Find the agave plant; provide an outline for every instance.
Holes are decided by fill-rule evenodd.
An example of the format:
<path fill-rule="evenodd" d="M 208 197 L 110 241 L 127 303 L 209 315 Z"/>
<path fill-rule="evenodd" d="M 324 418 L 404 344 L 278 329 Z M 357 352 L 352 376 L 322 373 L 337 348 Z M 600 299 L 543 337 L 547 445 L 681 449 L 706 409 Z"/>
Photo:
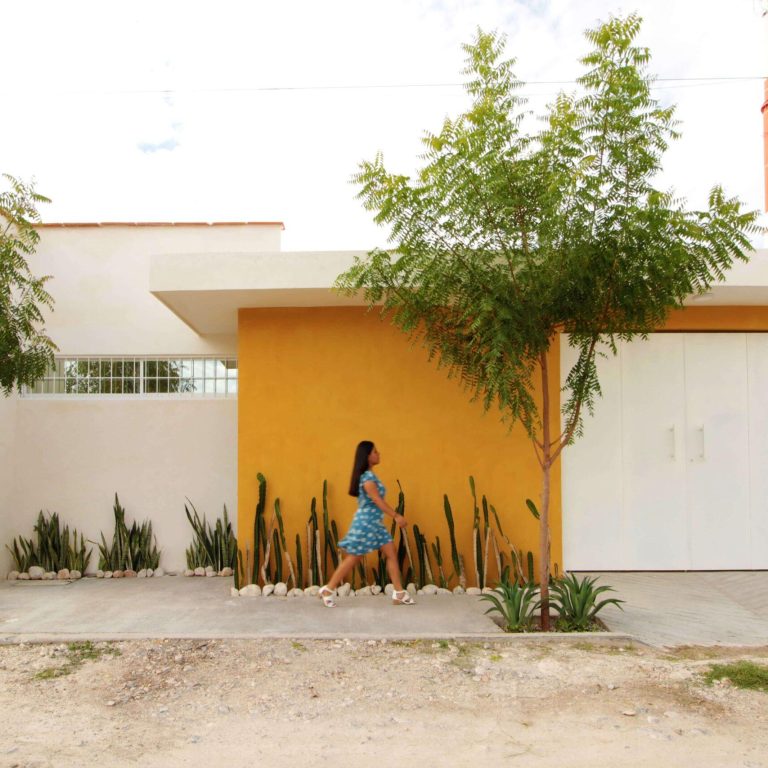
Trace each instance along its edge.
<path fill-rule="evenodd" d="M 552 606 L 558 611 L 560 628 L 567 631 L 586 631 L 590 629 L 594 622 L 596 615 L 607 605 L 615 605 L 621 609 L 621 604 L 625 601 L 614 598 L 608 598 L 598 601 L 598 596 L 603 593 L 614 590 L 609 586 L 594 587 L 597 577 L 586 576 L 580 580 L 575 574 L 565 574 L 563 577 L 553 582 L 550 588 L 552 595 Z"/>
<path fill-rule="evenodd" d="M 505 632 L 523 632 L 529 630 L 533 619 L 533 613 L 540 605 L 537 586 L 531 583 L 521 585 L 516 581 L 503 581 L 498 584 L 493 593 L 481 595 L 480 599 L 493 603 L 486 613 L 497 612 L 503 617 Z"/>

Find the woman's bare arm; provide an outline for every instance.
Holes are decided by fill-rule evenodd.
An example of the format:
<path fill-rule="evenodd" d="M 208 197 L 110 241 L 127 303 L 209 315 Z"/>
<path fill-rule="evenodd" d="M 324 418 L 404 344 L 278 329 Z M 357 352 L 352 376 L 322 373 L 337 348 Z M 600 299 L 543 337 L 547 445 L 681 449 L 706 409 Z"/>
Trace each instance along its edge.
<path fill-rule="evenodd" d="M 384 513 L 396 520 L 397 524 L 401 527 L 407 526 L 407 522 L 403 516 L 399 514 L 382 498 L 374 481 L 369 480 L 363 483 L 363 487 L 368 495 L 376 506 Z"/>

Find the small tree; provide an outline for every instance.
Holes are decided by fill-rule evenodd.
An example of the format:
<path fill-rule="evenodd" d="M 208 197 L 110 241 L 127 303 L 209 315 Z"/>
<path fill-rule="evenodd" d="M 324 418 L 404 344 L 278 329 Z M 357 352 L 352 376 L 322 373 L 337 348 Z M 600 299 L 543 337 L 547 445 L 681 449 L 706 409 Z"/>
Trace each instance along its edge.
<path fill-rule="evenodd" d="M 706 291 L 750 247 L 748 235 L 756 230 L 756 212 L 746 212 L 718 186 L 711 190 L 707 211 L 687 211 L 682 201 L 651 186 L 669 140 L 676 137 L 673 107 L 663 108 L 651 96 L 652 79 L 646 74 L 649 51 L 634 44 L 642 21 L 634 15 L 612 19 L 585 34 L 593 49 L 581 60 L 586 67 L 578 95 L 560 94 L 543 117 L 543 129 L 526 134 L 527 116 L 510 60 L 503 60 L 504 37 L 479 31 L 473 44 L 465 46 L 471 108 L 454 120 L 447 119 L 439 133 L 424 135 L 425 163 L 415 178 L 387 173 L 380 153 L 355 176 L 364 206 L 375 213 L 375 221 L 391 227 L 392 250 L 374 250 L 338 278 L 337 287 L 351 295 L 361 290 L 369 307 L 378 306 L 402 331 L 417 339 L 488 408 L 497 403 L 505 418 L 522 424 L 532 442 L 542 471 L 539 558 L 543 628 L 548 629 L 550 554 L 549 513 L 551 468 L 565 447 L 581 434 L 584 408 L 591 412 L 600 388 L 595 363 L 602 342 L 615 354 L 617 341 L 644 335 L 663 324 L 671 308 L 680 307 L 687 296 Z M 560 333 L 567 333 L 580 356 L 565 380 L 562 430 L 551 431 L 549 350 Z"/>
<path fill-rule="evenodd" d="M 53 299 L 44 287 L 50 276 L 34 278 L 27 263 L 27 257 L 33 253 L 40 238 L 33 225 L 41 221 L 36 205 L 51 201 L 34 191 L 34 184 L 26 184 L 7 174 L 2 174 L 10 186 L 9 190 L 0 192 L 0 388 L 7 397 L 15 387 L 20 390 L 23 385 L 31 385 L 44 376 L 46 369 L 53 363 L 53 354 L 57 347 L 44 332 L 42 307 L 53 308 Z"/>

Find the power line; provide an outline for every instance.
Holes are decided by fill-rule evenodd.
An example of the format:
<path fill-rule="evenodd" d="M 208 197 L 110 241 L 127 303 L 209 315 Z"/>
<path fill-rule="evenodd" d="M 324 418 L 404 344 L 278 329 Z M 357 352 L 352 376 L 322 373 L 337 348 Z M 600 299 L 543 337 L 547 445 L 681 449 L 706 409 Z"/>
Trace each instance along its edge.
<path fill-rule="evenodd" d="M 23 91 L 25 93 L 72 95 L 147 95 L 208 94 L 288 92 L 334 91 L 349 90 L 378 90 L 448 88 L 464 87 L 465 83 L 460 82 L 430 83 L 351 84 L 323 85 L 273 86 L 160 89 L 82 89 Z M 765 80 L 767 76 L 716 76 L 712 77 L 653 77 L 651 86 L 668 88 L 685 87 L 685 85 L 654 86 L 658 83 L 700 84 L 701 85 Z M 578 81 L 574 79 L 568 80 L 532 80 L 522 81 L 522 86 L 553 85 L 578 85 Z M 0 91 L 0 93 L 18 93 L 19 91 Z"/>

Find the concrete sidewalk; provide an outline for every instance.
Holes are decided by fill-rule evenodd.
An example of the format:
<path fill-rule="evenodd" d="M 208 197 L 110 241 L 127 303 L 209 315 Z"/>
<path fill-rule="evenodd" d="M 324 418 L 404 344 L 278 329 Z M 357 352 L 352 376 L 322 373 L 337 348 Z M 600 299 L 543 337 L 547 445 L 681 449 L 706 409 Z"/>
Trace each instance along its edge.
<path fill-rule="evenodd" d="M 339 598 L 335 609 L 326 609 L 318 598 L 230 597 L 231 578 L 186 578 L 179 576 L 166 576 L 158 579 L 105 580 L 89 578 L 74 582 L 0 582 L 0 642 L 31 640 L 82 638 L 98 639 L 181 638 L 241 638 L 262 637 L 321 638 L 421 638 L 506 636 L 485 612 L 489 603 L 467 596 L 419 596 L 417 606 L 396 606 L 382 596 Z"/>
<path fill-rule="evenodd" d="M 325 609 L 318 598 L 230 597 L 231 578 L 190 578 L 166 576 L 158 579 L 99 580 L 91 578 L 75 582 L 0 582 L 0 643 L 81 639 L 108 640 L 152 638 L 346 638 L 518 640 L 539 638 L 549 641 L 584 640 L 584 634 L 507 634 L 485 613 L 490 603 L 468 596 L 419 596 L 417 606 L 395 606 L 383 596 L 342 598 L 335 609 Z M 656 646 L 703 645 L 768 646 L 768 572 L 738 572 L 734 573 L 618 573 L 594 574 L 617 590 L 615 596 L 625 600 L 624 612 L 610 606 L 600 615 L 612 633 L 590 633 L 589 641 L 636 641 Z"/>

